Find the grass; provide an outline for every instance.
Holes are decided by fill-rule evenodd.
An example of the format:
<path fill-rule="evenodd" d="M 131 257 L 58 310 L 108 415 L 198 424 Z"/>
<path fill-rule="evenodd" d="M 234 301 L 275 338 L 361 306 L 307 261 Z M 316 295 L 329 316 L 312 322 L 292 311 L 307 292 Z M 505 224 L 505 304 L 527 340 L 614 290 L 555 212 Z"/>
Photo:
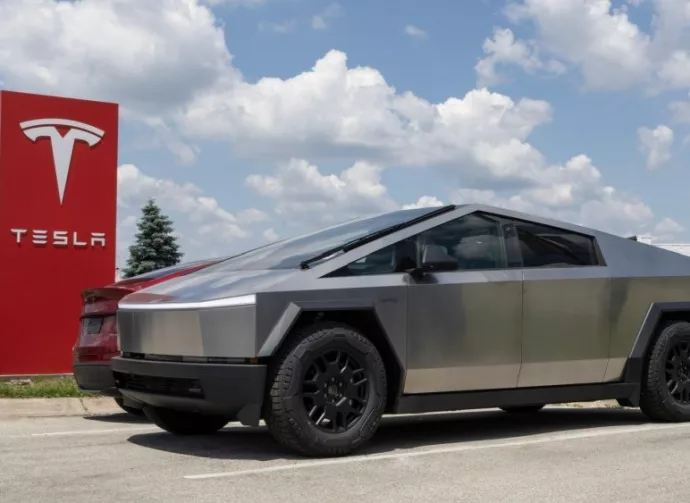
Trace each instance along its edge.
<path fill-rule="evenodd" d="M 0 398 L 53 398 L 76 397 L 91 397 L 96 395 L 80 391 L 73 377 L 37 378 L 29 380 L 7 381 L 0 381 Z"/>

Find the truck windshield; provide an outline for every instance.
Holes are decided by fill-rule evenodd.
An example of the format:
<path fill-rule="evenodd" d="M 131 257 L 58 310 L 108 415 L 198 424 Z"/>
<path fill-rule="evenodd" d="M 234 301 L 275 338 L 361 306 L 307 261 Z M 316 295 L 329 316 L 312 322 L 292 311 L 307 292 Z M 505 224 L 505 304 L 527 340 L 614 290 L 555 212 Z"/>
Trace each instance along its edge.
<path fill-rule="evenodd" d="M 423 216 L 434 211 L 438 211 L 439 207 L 427 207 L 389 212 L 373 216 L 357 218 L 308 234 L 287 239 L 257 248 L 206 268 L 201 272 L 206 273 L 235 270 L 255 270 L 288 269 L 299 268 L 302 262 L 323 252 L 340 246 L 367 235 Z"/>

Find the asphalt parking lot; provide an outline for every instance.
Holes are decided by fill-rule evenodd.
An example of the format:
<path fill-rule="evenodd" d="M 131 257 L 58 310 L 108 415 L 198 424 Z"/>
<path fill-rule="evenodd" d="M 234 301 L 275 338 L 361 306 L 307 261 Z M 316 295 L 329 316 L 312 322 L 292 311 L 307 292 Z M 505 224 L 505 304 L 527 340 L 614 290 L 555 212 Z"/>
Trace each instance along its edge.
<path fill-rule="evenodd" d="M 313 460 L 294 457 L 276 445 L 264 429 L 230 425 L 218 434 L 200 437 L 174 437 L 141 420 L 134 420 L 123 414 L 88 417 L 9 419 L 0 421 L 0 501 L 17 503 L 39 501 L 62 502 L 124 501 L 213 502 L 300 502 L 501 501 L 596 502 L 686 500 L 690 485 L 687 476 L 690 459 L 690 424 L 649 424 L 637 410 L 549 408 L 534 416 L 515 417 L 499 411 L 486 411 L 387 418 L 374 441 L 360 455 L 332 460 Z"/>

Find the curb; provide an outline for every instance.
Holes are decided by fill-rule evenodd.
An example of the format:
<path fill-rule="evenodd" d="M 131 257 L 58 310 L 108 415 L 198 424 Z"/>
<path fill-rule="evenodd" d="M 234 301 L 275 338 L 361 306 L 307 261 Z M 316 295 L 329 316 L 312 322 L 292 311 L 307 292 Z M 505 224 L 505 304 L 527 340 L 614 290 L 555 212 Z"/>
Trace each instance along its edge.
<path fill-rule="evenodd" d="M 0 382 L 4 381 L 25 380 L 32 380 L 39 379 L 43 380 L 56 379 L 61 379 L 73 377 L 73 373 L 59 373 L 57 374 L 16 374 L 0 375 Z"/>
<path fill-rule="evenodd" d="M 111 397 L 88 397 L 86 398 L 12 398 L 0 399 L 0 419 L 42 417 L 59 417 L 101 415 L 124 413 Z"/>

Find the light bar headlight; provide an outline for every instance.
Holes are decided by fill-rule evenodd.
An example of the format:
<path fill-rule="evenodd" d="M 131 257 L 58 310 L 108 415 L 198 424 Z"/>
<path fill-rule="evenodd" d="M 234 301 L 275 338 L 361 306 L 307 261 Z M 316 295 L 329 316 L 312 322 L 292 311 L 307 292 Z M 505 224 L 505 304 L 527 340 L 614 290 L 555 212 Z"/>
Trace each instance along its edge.
<path fill-rule="evenodd" d="M 234 307 L 247 306 L 256 304 L 256 294 L 245 295 L 218 299 L 195 302 L 148 303 L 124 303 L 119 305 L 120 308 L 128 311 L 135 310 L 191 310 L 217 308 Z"/>

